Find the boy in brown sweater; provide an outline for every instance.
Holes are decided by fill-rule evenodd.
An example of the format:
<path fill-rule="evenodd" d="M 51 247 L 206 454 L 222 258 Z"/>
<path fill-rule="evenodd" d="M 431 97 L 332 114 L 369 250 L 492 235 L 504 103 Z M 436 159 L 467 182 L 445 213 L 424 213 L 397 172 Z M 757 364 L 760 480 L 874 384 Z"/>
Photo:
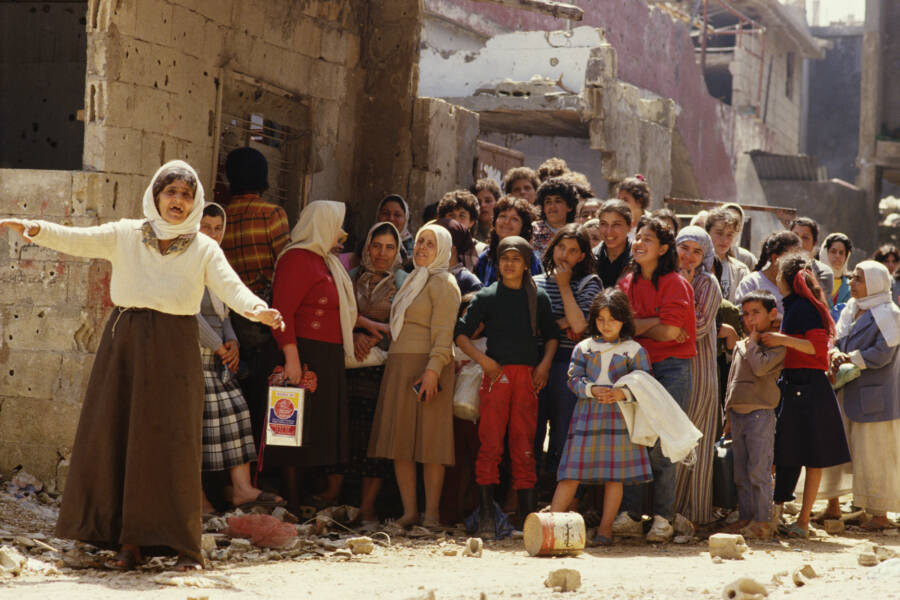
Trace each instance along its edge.
<path fill-rule="evenodd" d="M 750 335 L 736 344 L 730 371 L 726 395 L 726 422 L 723 435 L 731 434 L 733 440 L 734 476 L 737 489 L 740 520 L 737 525 L 745 537 L 768 538 L 773 534 L 770 521 L 773 506 L 773 486 L 771 470 L 774 457 L 774 443 L 776 419 L 775 411 L 780 399 L 780 390 L 777 383 L 784 361 L 785 347 L 766 348 L 759 340 L 761 334 L 773 330 L 778 317 L 776 299 L 770 292 L 761 290 L 748 293 L 740 299 L 744 328 Z"/>

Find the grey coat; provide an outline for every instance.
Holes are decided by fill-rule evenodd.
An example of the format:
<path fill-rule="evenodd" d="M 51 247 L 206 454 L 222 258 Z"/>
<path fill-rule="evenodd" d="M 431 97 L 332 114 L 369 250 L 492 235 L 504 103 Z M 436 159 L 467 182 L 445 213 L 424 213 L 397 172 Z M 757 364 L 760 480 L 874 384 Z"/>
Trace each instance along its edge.
<path fill-rule="evenodd" d="M 848 354 L 854 351 L 858 351 L 866 367 L 859 378 L 847 384 L 843 389 L 843 407 L 848 418 L 856 422 L 876 422 L 893 420 L 900 418 L 900 358 L 898 358 L 898 347 L 889 347 L 877 326 L 871 312 L 865 312 L 854 324 L 849 334 L 837 341 L 838 349 Z"/>

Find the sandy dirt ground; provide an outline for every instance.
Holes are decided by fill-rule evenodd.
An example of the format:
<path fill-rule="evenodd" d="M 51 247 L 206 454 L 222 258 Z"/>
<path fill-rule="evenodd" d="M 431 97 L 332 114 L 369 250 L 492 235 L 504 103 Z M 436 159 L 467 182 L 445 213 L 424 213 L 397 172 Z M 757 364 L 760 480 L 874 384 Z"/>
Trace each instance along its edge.
<path fill-rule="evenodd" d="M 900 598 L 900 557 L 872 568 L 858 565 L 858 554 L 870 542 L 900 553 L 900 538 L 896 529 L 878 535 L 852 528 L 835 537 L 818 530 L 818 538 L 807 541 L 751 541 L 743 560 L 711 560 L 705 539 L 687 544 L 652 545 L 626 540 L 610 548 L 590 548 L 579 557 L 541 558 L 527 556 L 521 539 L 487 543 L 482 557 L 445 556 L 445 550 L 461 549 L 466 537 L 443 536 L 432 539 L 393 539 L 390 546 L 377 544 L 372 554 L 347 557 L 321 551 L 322 557 L 259 562 L 217 563 L 208 570 L 187 576 L 154 569 L 129 573 L 57 567 L 45 554 L 31 554 L 27 567 L 19 576 L 0 575 L 0 597 L 21 600 L 71 599 L 76 600 L 129 599 L 187 600 L 191 598 L 223 599 L 370 598 L 386 599 L 577 598 L 684 599 L 721 598 L 724 586 L 740 577 L 750 577 L 766 585 L 770 598 L 806 599 Z M 15 535 L 41 535 L 51 545 L 59 541 L 52 538 L 53 507 L 0 494 L 0 538 L 1 544 L 13 544 Z M 582 575 L 582 586 L 577 592 L 559 593 L 544 586 L 544 580 L 553 569 L 574 568 Z M 795 587 L 790 573 L 806 564 L 812 565 L 818 576 L 802 587 Z"/>

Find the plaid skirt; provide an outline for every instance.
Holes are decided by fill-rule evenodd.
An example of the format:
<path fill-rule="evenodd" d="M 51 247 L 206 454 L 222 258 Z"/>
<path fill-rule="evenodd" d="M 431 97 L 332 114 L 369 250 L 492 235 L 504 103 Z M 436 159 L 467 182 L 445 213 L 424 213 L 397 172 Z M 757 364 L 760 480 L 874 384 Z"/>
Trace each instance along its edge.
<path fill-rule="evenodd" d="M 623 417 L 617 404 L 603 404 L 591 399 L 580 397 L 573 412 L 565 445 L 557 474 L 557 480 L 575 480 L 585 483 L 599 483 L 605 481 L 615 481 L 631 483 L 648 481 L 652 479 L 650 464 L 646 447 L 632 443 Z"/>
<path fill-rule="evenodd" d="M 201 347 L 205 392 L 202 441 L 203 445 L 202 466 L 203 471 L 222 471 L 255 460 L 256 455 L 249 409 L 235 378 L 230 379 L 227 383 L 222 382 L 221 371 L 224 367 L 213 352 Z"/>

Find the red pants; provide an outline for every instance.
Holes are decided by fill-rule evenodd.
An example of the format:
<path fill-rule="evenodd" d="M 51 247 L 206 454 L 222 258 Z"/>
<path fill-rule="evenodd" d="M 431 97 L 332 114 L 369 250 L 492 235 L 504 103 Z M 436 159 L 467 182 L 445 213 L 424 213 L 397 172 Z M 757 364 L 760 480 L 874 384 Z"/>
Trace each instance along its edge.
<path fill-rule="evenodd" d="M 500 378 L 492 384 L 486 375 L 483 379 L 480 394 L 480 412 L 479 431 L 480 447 L 476 463 L 476 480 L 479 485 L 499 484 L 498 467 L 503 454 L 503 445 L 508 426 L 509 449 L 514 489 L 532 489 L 536 482 L 535 460 L 533 450 L 537 419 L 537 397 L 533 389 L 532 377 L 533 367 L 525 365 L 506 365 Z"/>

